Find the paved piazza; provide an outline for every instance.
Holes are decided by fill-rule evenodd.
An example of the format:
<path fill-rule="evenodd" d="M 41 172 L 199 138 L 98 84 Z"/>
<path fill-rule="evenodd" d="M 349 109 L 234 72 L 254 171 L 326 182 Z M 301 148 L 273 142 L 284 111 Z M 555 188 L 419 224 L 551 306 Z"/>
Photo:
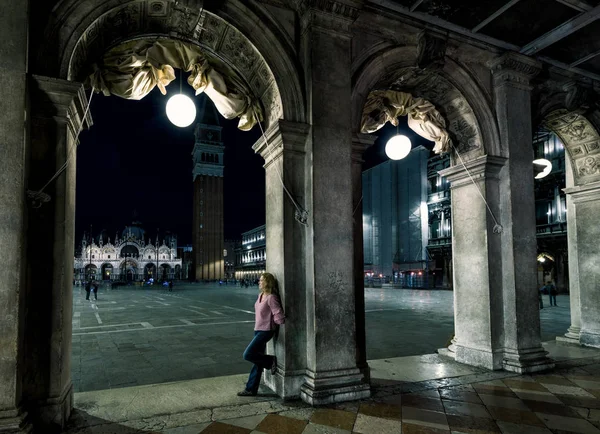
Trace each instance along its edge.
<path fill-rule="evenodd" d="M 176 284 L 173 293 L 158 287 L 128 287 L 111 290 L 101 287 L 96 301 L 86 301 L 84 288 L 74 288 L 72 375 L 76 392 L 203 378 L 249 372 L 250 364 L 242 359 L 242 354 L 252 336 L 254 321 L 253 307 L 258 291 L 257 287 L 244 288 L 202 284 L 190 285 Z M 436 349 L 446 346 L 453 333 L 453 294 L 449 291 L 382 289 L 366 289 L 367 359 L 376 359 L 433 353 Z M 558 295 L 558 307 L 548 308 L 548 296 L 543 297 L 545 308 L 541 312 L 543 341 L 552 340 L 557 335 L 564 334 L 570 324 L 568 295 Z"/>

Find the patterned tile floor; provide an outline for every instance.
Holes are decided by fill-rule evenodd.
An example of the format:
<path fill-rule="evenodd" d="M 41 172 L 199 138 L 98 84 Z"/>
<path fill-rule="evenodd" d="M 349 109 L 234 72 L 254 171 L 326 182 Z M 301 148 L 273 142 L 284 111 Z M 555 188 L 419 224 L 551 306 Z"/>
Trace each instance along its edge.
<path fill-rule="evenodd" d="M 374 398 L 366 401 L 346 403 L 317 408 L 306 407 L 299 402 L 297 408 L 278 412 L 216 421 L 160 431 L 164 434 L 225 434 L 264 433 L 268 434 L 359 433 L 372 434 L 401 433 L 405 434 L 468 433 L 480 434 L 489 433 L 531 434 L 554 433 L 600 433 L 600 363 L 534 375 L 514 376 L 493 380 L 455 386 L 427 389 L 412 393 L 388 394 L 384 389 L 374 392 Z"/>

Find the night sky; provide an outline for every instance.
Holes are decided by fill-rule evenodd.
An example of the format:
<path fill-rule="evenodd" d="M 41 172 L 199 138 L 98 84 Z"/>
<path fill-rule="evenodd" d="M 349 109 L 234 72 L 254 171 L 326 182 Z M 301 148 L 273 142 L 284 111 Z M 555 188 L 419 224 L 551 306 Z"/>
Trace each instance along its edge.
<path fill-rule="evenodd" d="M 77 155 L 76 228 L 76 246 L 79 246 L 84 232 L 88 232 L 92 224 L 94 236 L 105 229 L 111 239 L 133 220 L 134 213 L 153 240 L 159 227 L 162 239 L 166 231 L 177 234 L 179 246 L 191 244 L 193 187 L 191 154 L 194 143 L 193 129 L 199 118 L 190 127 L 180 128 L 172 125 L 165 114 L 165 104 L 170 94 L 164 97 L 156 88 L 141 101 L 126 100 L 115 96 L 106 97 L 101 94 L 94 94 L 90 109 L 94 124 L 91 129 L 81 132 Z M 226 239 L 239 239 L 242 233 L 265 223 L 265 187 L 263 161 L 251 148 L 261 134 L 256 125 L 251 132 L 237 130 L 238 119 L 228 120 L 221 117 L 222 135 L 225 147 L 224 164 L 224 227 Z M 397 130 L 389 124 L 377 133 L 379 140 L 365 154 L 365 170 L 387 160 L 384 150 L 385 143 Z M 413 145 L 429 144 L 408 129 L 404 117 L 400 129 L 413 140 Z M 193 96 L 193 89 L 184 84 L 183 91 L 194 99 L 198 110 L 205 95 Z"/>

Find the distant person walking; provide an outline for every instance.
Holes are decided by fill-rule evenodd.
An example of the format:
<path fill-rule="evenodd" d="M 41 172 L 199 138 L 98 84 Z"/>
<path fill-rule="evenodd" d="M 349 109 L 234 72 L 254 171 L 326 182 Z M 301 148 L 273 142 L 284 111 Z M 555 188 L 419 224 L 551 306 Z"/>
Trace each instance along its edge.
<path fill-rule="evenodd" d="M 92 281 L 90 280 L 88 280 L 85 285 L 86 296 L 86 300 L 89 300 L 92 283 Z"/>
<path fill-rule="evenodd" d="M 250 373 L 245 389 L 237 394 L 239 396 L 256 396 L 259 387 L 263 369 L 270 369 L 273 376 L 276 372 L 277 368 L 277 360 L 275 356 L 265 355 L 267 342 L 272 339 L 278 326 L 285 323 L 285 316 L 277 291 L 277 283 L 274 276 L 270 273 L 263 273 L 259 280 L 259 295 L 255 305 L 255 317 L 254 338 L 246 349 L 243 355 L 244 359 L 254 364 Z"/>
<path fill-rule="evenodd" d="M 547 281 L 546 288 L 549 294 L 550 306 L 552 306 L 554 302 L 554 306 L 557 306 L 556 301 L 557 290 L 554 284 L 553 285 L 551 281 Z"/>
<path fill-rule="evenodd" d="M 538 292 L 539 304 L 539 309 L 543 309 L 544 308 L 543 303 L 543 291 L 545 287 L 544 284 L 543 286 L 539 288 Z"/>
<path fill-rule="evenodd" d="M 98 284 L 95 280 L 93 283 L 93 285 L 94 299 L 97 300 L 98 288 L 99 285 Z"/>
<path fill-rule="evenodd" d="M 169 292 L 172 292 L 173 288 L 173 281 L 171 281 L 173 280 L 169 281 L 169 286 L 168 284 Z"/>

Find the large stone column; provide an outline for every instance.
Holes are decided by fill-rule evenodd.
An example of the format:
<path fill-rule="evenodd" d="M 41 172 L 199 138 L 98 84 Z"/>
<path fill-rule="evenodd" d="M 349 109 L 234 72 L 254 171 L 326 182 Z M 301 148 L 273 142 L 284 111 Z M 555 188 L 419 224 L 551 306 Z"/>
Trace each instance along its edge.
<path fill-rule="evenodd" d="M 354 248 L 354 276 L 355 302 L 356 340 L 356 360 L 357 366 L 361 371 L 366 381 L 370 381 L 370 370 L 367 362 L 366 343 L 365 307 L 364 284 L 364 257 L 362 207 L 362 164 L 364 161 L 362 157 L 365 151 L 374 144 L 378 136 L 356 133 L 353 136 L 352 153 L 353 230 Z"/>
<path fill-rule="evenodd" d="M 2 88 L 2 96 L 0 100 L 0 159 L 2 166 L 0 173 L 0 247 L 3 271 L 0 275 L 0 432 L 28 432 L 30 428 L 26 421 L 26 414 L 21 407 L 22 395 L 23 327 L 25 313 L 23 267 L 25 250 L 23 232 L 26 210 L 25 200 L 26 180 L 25 165 L 27 138 L 27 108 L 28 2 L 3 2 L 0 20 L 3 36 L 0 43 Z"/>
<path fill-rule="evenodd" d="M 600 214 L 600 181 L 564 189 L 567 195 L 568 235 L 569 263 L 571 299 L 571 326 L 566 336 L 571 341 L 576 340 L 579 333 L 579 341 L 582 345 L 600 348 L 600 294 L 598 290 L 600 283 L 600 278 L 598 272 L 598 241 L 600 237 L 600 226 L 597 219 Z"/>
<path fill-rule="evenodd" d="M 574 182 L 573 169 L 569 157 L 565 154 L 566 183 L 567 189 L 562 190 L 566 192 L 567 218 L 567 239 L 568 261 L 570 310 L 571 324 L 564 336 L 557 336 L 556 340 L 559 342 L 580 345 L 581 319 L 580 278 L 579 273 L 578 250 L 578 224 L 585 224 L 587 222 L 576 220 L 576 209 L 573 202 L 574 196 L 568 191 L 577 193 L 578 189 L 573 189 Z"/>
<path fill-rule="evenodd" d="M 500 176 L 500 207 L 499 220 L 503 228 L 501 236 L 502 254 L 498 259 L 502 264 L 502 273 L 496 277 L 501 278 L 504 309 L 503 328 L 504 350 L 503 369 L 521 373 L 539 371 L 554 366 L 541 344 L 537 280 L 537 254 L 534 189 L 531 107 L 531 87 L 528 82 L 541 70 L 539 62 L 514 53 L 507 53 L 490 64 L 493 73 L 495 105 L 500 137 L 500 154 L 508 158 Z"/>
<path fill-rule="evenodd" d="M 29 165 L 29 190 L 36 191 L 40 190 L 68 159 L 66 169 L 44 189 L 50 201 L 32 204 L 28 217 L 27 284 L 28 316 L 26 326 L 26 372 L 23 386 L 35 426 L 44 426 L 47 431 L 64 427 L 70 415 L 73 403 L 71 374 L 72 286 L 73 274 L 76 160 L 76 135 L 82 121 L 86 127 L 91 125 L 91 117 L 83 118 L 87 100 L 82 84 L 47 77 L 33 76 L 31 80 L 31 101 L 32 121 L 31 153 Z"/>
<path fill-rule="evenodd" d="M 286 324 L 280 328 L 279 333 L 269 345 L 269 353 L 278 356 L 278 372 L 274 377 L 266 370 L 265 383 L 285 399 L 300 397 L 300 388 L 304 380 L 306 361 L 306 272 L 303 259 L 306 243 L 306 227 L 296 219 L 296 208 L 284 189 L 283 182 L 295 202 L 302 208 L 306 208 L 305 179 L 306 174 L 305 165 L 306 147 L 310 125 L 281 120 L 266 132 L 267 142 L 261 137 L 253 147 L 265 160 L 266 192 L 266 245 L 267 271 L 273 273 L 277 279 L 284 309 L 286 313 Z"/>
<path fill-rule="evenodd" d="M 370 395 L 369 385 L 357 365 L 356 354 L 357 342 L 356 327 L 356 297 L 354 285 L 354 258 L 351 114 L 351 40 L 350 25 L 357 15 L 361 2 L 347 0 L 335 2 L 309 1 L 302 17 L 302 37 L 301 48 L 307 85 L 307 97 L 312 128 L 307 159 L 312 163 L 307 176 L 309 195 L 309 220 L 306 251 L 307 366 L 305 381 L 301 389 L 302 400 L 314 405 L 364 398 Z"/>
<path fill-rule="evenodd" d="M 448 351 L 439 352 L 454 357 L 458 362 L 490 369 L 502 369 L 503 324 L 501 235 L 494 232 L 495 222 L 481 197 L 479 191 L 485 197 L 494 213 L 498 216 L 499 190 L 499 174 L 506 160 L 500 157 L 485 156 L 466 162 L 466 166 L 476 183 L 472 181 L 467 171 L 459 164 L 438 172 L 451 182 L 453 279 L 455 336 Z"/>

